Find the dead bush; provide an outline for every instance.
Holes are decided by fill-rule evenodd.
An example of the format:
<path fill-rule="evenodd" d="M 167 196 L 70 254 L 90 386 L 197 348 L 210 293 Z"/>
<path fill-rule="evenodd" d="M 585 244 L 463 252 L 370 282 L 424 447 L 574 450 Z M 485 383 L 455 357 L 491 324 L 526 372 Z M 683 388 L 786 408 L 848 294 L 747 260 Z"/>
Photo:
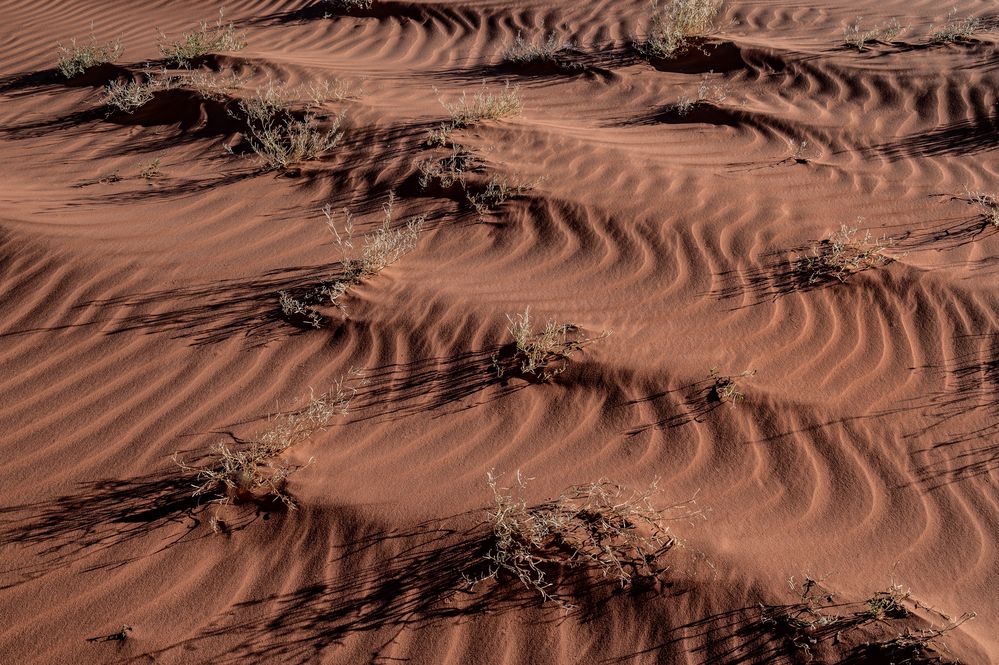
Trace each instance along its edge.
<path fill-rule="evenodd" d="M 500 487 L 498 478 L 491 470 L 487 475 L 487 482 L 493 495 L 493 509 L 487 514 L 491 529 L 491 547 L 485 556 L 487 570 L 469 582 L 474 583 L 509 575 L 540 595 L 543 601 L 551 601 L 566 609 L 573 606 L 560 595 L 548 574 L 564 569 L 581 568 L 594 570 L 625 587 L 640 579 L 655 578 L 667 569 L 659 559 L 680 543 L 669 528 L 668 522 L 702 516 L 693 499 L 659 508 L 655 504 L 660 492 L 655 481 L 645 490 L 629 491 L 621 485 L 604 480 L 567 488 L 556 498 L 531 507 L 523 495 L 527 483 L 518 471 L 513 487 Z"/>

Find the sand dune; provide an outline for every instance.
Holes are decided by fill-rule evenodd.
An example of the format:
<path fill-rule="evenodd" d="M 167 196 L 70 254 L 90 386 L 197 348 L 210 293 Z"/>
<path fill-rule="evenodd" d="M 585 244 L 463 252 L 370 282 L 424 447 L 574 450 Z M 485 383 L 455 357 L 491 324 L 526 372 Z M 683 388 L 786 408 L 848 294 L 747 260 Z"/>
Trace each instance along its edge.
<path fill-rule="evenodd" d="M 707 41 L 672 60 L 645 59 L 632 44 L 649 29 L 644 0 L 385 1 L 347 14 L 303 0 L 233 0 L 223 9 L 247 47 L 202 58 L 193 67 L 206 76 L 236 75 L 241 84 L 207 99 L 188 85 L 159 90 L 134 113 L 109 112 L 101 102 L 106 83 L 136 81 L 164 67 L 155 29 L 174 37 L 216 17 L 219 6 L 191 0 L 0 2 L 0 385 L 4 464 L 0 510 L 0 648 L 2 662 L 654 663 L 889 662 L 869 643 L 954 626 L 933 642 L 944 662 L 999 663 L 997 589 L 999 516 L 997 228 L 973 193 L 997 192 L 997 46 L 991 2 L 958 1 L 955 14 L 983 19 L 972 41 L 931 45 L 926 38 L 951 10 L 936 1 L 800 3 L 727 0 Z M 672 525 L 682 542 L 656 583 L 621 588 L 596 574 L 567 575 L 563 587 L 580 607 L 567 614 L 510 579 L 465 584 L 489 547 L 486 471 L 527 475 L 529 501 L 542 501 L 570 485 L 608 478 L 638 488 L 658 477 L 664 502 L 695 496 L 707 515 Z M 297 509 L 245 502 L 219 507 L 198 496 L 171 455 L 195 459 L 217 441 L 244 441 L 343 377 L 355 392 L 348 413 L 283 456 L 301 468 L 286 483 Z M 332 151 L 282 171 L 266 170 L 246 147 L 250 128 L 233 109 L 269 84 L 283 86 L 303 109 L 308 85 L 336 77 L 352 92 L 312 108 L 326 124 L 342 111 L 344 136 Z M 282 314 L 278 291 L 302 298 L 343 267 L 321 209 L 353 211 L 356 238 L 378 229 L 393 191 L 393 224 L 426 216 L 416 247 L 332 305 L 317 306 L 318 329 Z M 516 85 L 522 112 L 454 130 L 452 137 L 474 161 L 467 191 L 484 197 L 491 179 L 524 186 L 481 215 L 459 185 L 421 187 L 419 163 L 450 155 L 424 143 L 462 93 L 499 90 Z M 537 320 L 571 321 L 596 341 L 572 356 L 550 382 L 495 370 L 510 348 L 506 317 L 529 307 Z M 883 245 L 882 262 L 840 278 L 804 275 L 801 263 L 843 224 Z M 124 52 L 116 61 L 67 80 L 55 70 L 57 43 L 90 36 L 101 43 L 120 37 Z M 559 66 L 517 68 L 502 59 L 515 37 L 553 31 L 579 48 Z M 861 16 L 869 28 L 897 17 L 908 31 L 861 51 L 843 45 L 843 26 Z M 911 592 L 904 619 L 865 620 L 865 601 L 894 581 Z M 808 650 L 780 621 L 812 601 L 837 628 L 812 627 Z M 739 403 L 719 402 L 712 372 L 738 377 Z M 798 585 L 809 575 L 836 599 L 808 601 Z"/>

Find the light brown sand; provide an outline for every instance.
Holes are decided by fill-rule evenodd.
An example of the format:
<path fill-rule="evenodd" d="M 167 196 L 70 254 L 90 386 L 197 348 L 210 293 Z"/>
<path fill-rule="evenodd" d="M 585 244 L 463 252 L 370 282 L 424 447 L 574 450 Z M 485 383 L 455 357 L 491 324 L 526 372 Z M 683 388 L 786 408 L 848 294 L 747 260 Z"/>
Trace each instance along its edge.
<path fill-rule="evenodd" d="M 878 47 L 863 53 L 840 48 L 842 24 L 862 14 L 869 25 L 896 16 L 914 27 L 901 39 L 918 46 L 951 5 L 927 0 L 808 2 L 730 0 L 719 18 L 718 51 L 678 71 L 660 71 L 630 53 L 631 36 L 645 30 L 645 1 L 504 0 L 388 3 L 382 17 L 322 19 L 291 0 L 232 0 L 224 9 L 246 35 L 247 49 L 209 62 L 245 74 L 249 89 L 273 80 L 296 85 L 333 75 L 364 84 L 362 98 L 336 105 L 349 113 L 343 147 L 289 177 L 258 173 L 252 160 L 223 153 L 233 125 L 218 107 L 184 99 L 153 103 L 130 120 L 104 117 L 100 79 L 69 85 L 52 75 L 55 43 L 93 30 L 100 40 L 122 35 L 129 70 L 157 58 L 155 26 L 173 35 L 216 13 L 217 5 L 191 0 L 2 0 L 0 36 L 0 442 L 0 660 L 7 663 L 200 662 L 633 663 L 768 662 L 805 656 L 758 629 L 758 602 L 790 602 L 786 579 L 811 574 L 852 602 L 899 580 L 921 604 L 951 615 L 978 614 L 945 639 L 964 663 L 999 661 L 997 371 L 996 233 L 957 195 L 996 190 L 996 39 L 928 48 Z M 541 501 L 568 484 L 608 477 L 637 486 L 659 477 L 668 499 L 698 495 L 709 519 L 674 527 L 688 543 L 657 590 L 615 592 L 598 586 L 569 617 L 501 584 L 459 592 L 461 569 L 480 554 L 466 537 L 490 502 L 483 475 L 490 468 L 532 476 L 528 494 Z M 300 508 L 289 514 L 226 508 L 231 534 L 214 535 L 168 456 L 259 430 L 266 415 L 299 403 L 353 367 L 368 371 L 350 415 L 291 455 L 298 463 L 314 458 L 288 485 Z M 353 292 L 346 319 L 319 331 L 303 331 L 280 319 L 274 293 L 323 275 L 337 258 L 318 212 L 324 204 L 357 210 L 359 230 L 374 229 L 390 188 L 403 215 L 426 213 L 429 227 L 415 251 Z M 413 184 L 426 130 L 445 117 L 437 99 L 508 79 L 522 84 L 523 115 L 459 131 L 458 139 L 484 157 L 488 172 L 543 182 L 481 222 L 453 199 L 420 195 Z M 505 340 L 505 315 L 526 307 L 612 336 L 586 350 L 550 385 L 492 381 L 488 355 Z M 789 253 L 845 223 L 901 238 L 889 266 L 808 291 L 781 288 Z M 577 73 L 517 77 L 493 68 L 518 30 L 557 29 L 592 53 L 593 67 Z M 755 368 L 738 407 L 705 408 L 706 375 L 713 366 L 727 374 Z M 726 100 L 678 120 L 666 108 L 682 94 L 694 94 L 703 77 L 728 86 Z M 809 163 L 788 162 L 790 142 L 808 141 Z M 148 183 L 136 173 L 159 156 L 163 175 Z M 993 3 L 960 1 L 959 13 L 986 15 Z M 87 642 L 132 625 L 128 640 Z M 120 182 L 85 184 L 118 170 Z"/>

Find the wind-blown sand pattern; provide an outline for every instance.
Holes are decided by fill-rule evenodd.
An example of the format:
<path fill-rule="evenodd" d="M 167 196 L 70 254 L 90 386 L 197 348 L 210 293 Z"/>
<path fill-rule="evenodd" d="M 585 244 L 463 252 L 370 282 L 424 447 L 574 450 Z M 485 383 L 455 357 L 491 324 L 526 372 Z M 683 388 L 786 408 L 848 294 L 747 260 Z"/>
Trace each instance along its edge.
<path fill-rule="evenodd" d="M 223 7 L 248 47 L 202 59 L 196 67 L 242 76 L 241 99 L 272 81 L 294 88 L 334 77 L 350 83 L 358 96 L 325 104 L 325 113 L 345 112 L 341 145 L 284 173 L 264 170 L 251 154 L 227 154 L 243 128 L 221 102 L 170 90 L 132 114 L 106 113 L 103 86 L 160 67 L 156 28 L 174 37 L 215 16 L 219 5 L 191 0 L 0 0 L 0 415 L 4 459 L 0 488 L 0 661 L 11 663 L 665 663 L 890 662 L 867 643 L 963 621 L 935 642 L 943 662 L 999 663 L 999 424 L 999 233 L 965 192 L 997 192 L 997 37 L 986 30 L 967 43 L 927 44 L 931 28 L 945 22 L 952 3 L 850 0 L 842 2 L 726 1 L 705 47 L 671 62 L 646 61 L 632 45 L 649 27 L 644 0 L 390 1 L 348 17 L 301 0 L 232 0 Z M 706 517 L 672 524 L 682 543 L 655 584 L 622 589 L 598 576 L 565 580 L 577 609 L 566 614 L 510 579 L 466 585 L 465 574 L 483 559 L 487 470 L 528 476 L 532 502 L 604 477 L 638 488 L 657 478 L 667 502 L 695 496 Z M 220 440 L 244 439 L 342 377 L 356 390 L 348 414 L 287 454 L 294 510 L 245 502 L 219 507 L 198 496 L 171 456 L 195 458 Z M 277 292 L 299 293 L 338 270 L 340 255 L 324 225 L 322 206 L 353 210 L 358 235 L 376 230 L 392 190 L 397 221 L 427 215 L 417 247 L 322 312 L 323 327 L 298 326 L 281 314 Z M 519 85 L 522 113 L 456 130 L 452 137 L 480 160 L 479 185 L 493 176 L 534 185 L 480 217 L 456 191 L 419 188 L 419 162 L 447 154 L 424 146 L 427 133 L 448 118 L 441 105 L 486 88 Z M 506 316 L 529 307 L 538 320 L 572 321 L 590 336 L 612 333 L 575 354 L 550 382 L 497 374 L 493 359 L 507 345 Z M 904 621 L 840 621 L 804 649 L 760 608 L 800 601 L 787 582 L 819 579 L 845 617 L 894 580 L 912 593 Z M 885 263 L 840 279 L 804 279 L 794 263 L 843 224 L 892 238 Z M 545 30 L 578 44 L 574 68 L 513 70 L 501 58 L 516 36 Z M 101 42 L 120 37 L 125 51 L 116 63 L 68 81 L 54 72 L 56 43 L 89 36 Z M 872 27 L 896 16 L 909 30 L 861 51 L 842 45 L 843 26 L 860 15 Z M 741 402 L 719 403 L 709 371 L 738 378 Z M 994 3 L 960 0 L 955 11 L 993 25 Z M 683 115 L 673 105 L 704 84 L 708 98 Z M 140 175 L 157 158 L 159 174 Z"/>

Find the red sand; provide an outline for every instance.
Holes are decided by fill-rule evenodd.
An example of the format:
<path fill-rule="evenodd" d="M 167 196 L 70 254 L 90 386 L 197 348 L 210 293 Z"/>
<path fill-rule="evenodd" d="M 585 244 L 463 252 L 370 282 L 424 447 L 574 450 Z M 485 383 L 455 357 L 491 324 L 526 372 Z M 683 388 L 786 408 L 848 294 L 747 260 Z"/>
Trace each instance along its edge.
<path fill-rule="evenodd" d="M 931 25 L 943 22 L 950 2 L 727 2 L 718 20 L 717 49 L 673 72 L 635 57 L 629 44 L 647 28 L 645 1 L 388 2 L 379 17 L 322 17 L 295 0 L 233 0 L 224 9 L 249 42 L 245 50 L 209 61 L 246 76 L 244 95 L 271 79 L 294 86 L 333 76 L 364 84 L 361 98 L 329 105 L 348 113 L 343 146 L 287 176 L 259 172 L 253 159 L 224 153 L 233 129 L 219 109 L 197 101 L 154 105 L 133 117 L 106 116 L 99 103 L 105 77 L 68 83 L 53 74 L 56 42 L 87 36 L 124 39 L 121 65 L 135 72 L 157 57 L 155 27 L 177 35 L 218 9 L 194 0 L 29 2 L 0 0 L 0 428 L 4 458 L 0 517 L 0 662 L 13 663 L 157 662 L 674 663 L 804 661 L 806 654 L 761 627 L 758 604 L 791 602 L 787 578 L 818 577 L 845 602 L 863 601 L 896 579 L 919 604 L 951 616 L 978 614 L 945 637 L 947 656 L 968 663 L 999 662 L 996 580 L 999 490 L 996 232 L 962 196 L 970 190 L 996 191 L 996 39 L 922 48 Z M 575 589 L 581 610 L 566 615 L 510 583 L 463 589 L 459 573 L 480 555 L 471 536 L 491 500 L 483 478 L 488 469 L 528 474 L 532 501 L 604 476 L 637 487 L 659 477 L 666 501 L 697 494 L 708 519 L 673 526 L 686 543 L 654 590 Z M 232 532 L 216 535 L 169 456 L 258 431 L 269 413 L 296 405 L 354 367 L 367 371 L 349 415 L 290 455 L 295 462 L 314 461 L 288 483 L 299 510 L 269 513 L 244 504 L 220 509 Z M 347 317 L 319 330 L 301 330 L 280 318 L 275 293 L 325 275 L 339 258 L 322 223 L 322 205 L 356 210 L 358 231 L 374 229 L 391 188 L 401 215 L 428 214 L 428 228 L 414 251 L 351 293 Z M 494 173 L 541 183 L 481 221 L 458 202 L 413 188 L 426 130 L 445 118 L 440 104 L 485 81 L 520 83 L 524 112 L 455 133 Z M 489 355 L 506 338 L 505 315 L 525 308 L 613 335 L 579 353 L 551 384 L 492 380 Z M 824 237 L 843 223 L 898 237 L 892 264 L 813 289 L 785 288 L 790 251 Z M 525 76 L 494 67 L 518 30 L 556 29 L 590 53 L 586 70 Z M 859 52 L 841 47 L 842 25 L 859 15 L 871 26 L 894 16 L 913 27 L 896 44 Z M 710 370 L 757 373 L 741 381 L 747 399 L 732 409 L 705 401 Z M 677 119 L 668 106 L 706 79 L 726 87 L 726 99 Z M 852 652 L 828 643 L 814 650 L 818 662 L 838 662 Z M 916 608 L 915 629 L 947 623 L 936 613 Z M 961 1 L 959 15 L 985 15 L 993 3 Z M 158 157 L 162 174 L 148 181 L 137 172 Z M 788 159 L 799 141 L 807 141 L 806 163 Z M 126 640 L 86 640 L 112 634 L 131 625 Z"/>

